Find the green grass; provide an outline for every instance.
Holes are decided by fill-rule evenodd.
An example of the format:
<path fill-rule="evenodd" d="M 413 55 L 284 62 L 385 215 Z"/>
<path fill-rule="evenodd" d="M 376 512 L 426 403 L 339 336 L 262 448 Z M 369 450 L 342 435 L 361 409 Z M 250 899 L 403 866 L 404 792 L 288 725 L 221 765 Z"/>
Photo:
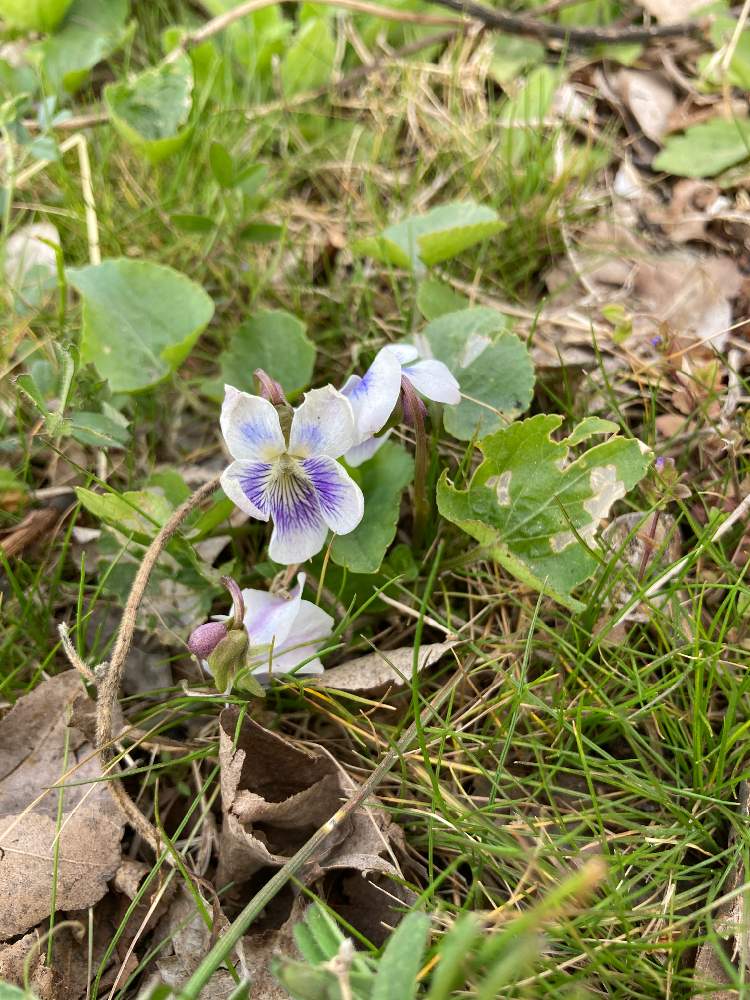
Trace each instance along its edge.
<path fill-rule="evenodd" d="M 371 598 L 374 587 L 458 632 L 463 641 L 440 665 L 378 710 L 356 698 L 320 700 L 292 681 L 271 692 L 261 720 L 287 734 L 322 742 L 362 781 L 411 721 L 422 718 L 418 738 L 381 785 L 379 793 L 407 844 L 406 881 L 443 931 L 465 912 L 478 912 L 491 928 L 506 928 L 596 854 L 606 861 L 606 874 L 593 892 L 557 911 L 503 997 L 688 998 L 693 994 L 695 950 L 715 937 L 718 906 L 750 852 L 750 831 L 736 804 L 741 781 L 750 779 L 747 756 L 750 697 L 744 558 L 731 559 L 744 531 L 741 523 L 717 545 L 706 516 L 747 479 L 748 463 L 743 429 L 731 465 L 700 438 L 713 424 L 707 406 L 687 440 L 660 440 L 654 418 L 670 409 L 670 385 L 650 387 L 650 396 L 596 368 L 585 377 L 574 371 L 540 372 L 534 410 L 559 410 L 571 424 L 587 413 L 595 392 L 623 428 L 676 460 L 692 491 L 690 499 L 669 502 L 690 561 L 646 607 L 648 622 L 626 622 L 614 636 L 604 626 L 617 614 L 609 600 L 622 584 L 641 596 L 665 568 L 656 556 L 641 574 L 612 557 L 581 594 L 587 609 L 575 616 L 520 586 L 446 523 L 435 530 L 443 549 L 418 554 L 412 575 L 353 579 L 330 566 L 321 599 L 336 617 L 354 601 L 346 656 L 441 638 L 440 632 Z M 201 392 L 233 330 L 257 306 L 283 307 L 304 318 L 317 349 L 316 381 L 339 382 L 386 338 L 399 338 L 420 324 L 413 280 L 347 254 L 327 255 L 330 230 L 343 231 L 347 243 L 429 203 L 465 197 L 493 206 L 508 224 L 503 236 L 441 269 L 458 284 L 534 310 L 545 295 L 544 272 L 566 253 L 561 229 L 591 217 L 580 190 L 607 165 L 604 149 L 553 130 L 505 130 L 499 121 L 502 97 L 458 41 L 438 66 L 420 56 L 338 104 L 320 99 L 299 111 L 272 111 L 256 119 L 249 108 L 274 96 L 253 79 L 230 73 L 220 99 L 177 157 L 153 169 L 138 160 L 106 125 L 87 131 L 102 254 L 148 259 L 173 266 L 203 285 L 217 303 L 216 318 L 178 374 L 152 392 L 123 401 L 133 435 L 129 448 L 107 454 L 107 484 L 118 492 L 142 488 L 156 469 L 182 470 L 219 457 L 217 406 Z M 75 526 L 97 526 L 69 493 L 60 526 L 18 557 L 3 560 L 0 696 L 7 705 L 65 666 L 55 627 L 71 621 L 78 651 L 92 665 L 107 659 L 125 586 L 119 573 L 142 548 L 120 536 L 103 555 L 75 541 Z M 188 620 L 138 641 L 173 668 L 174 685 L 122 699 L 128 722 L 156 736 L 193 742 L 184 754 L 133 749 L 125 766 L 126 786 L 152 820 L 158 785 L 161 824 L 184 861 L 169 877 L 181 881 L 196 862 L 207 808 L 218 796 L 216 696 L 185 694 L 184 638 Z M 97 454 L 69 439 L 51 443 L 8 381 L 1 416 L 3 458 L 30 490 L 91 483 Z M 38 217 L 59 226 L 67 264 L 86 264 L 88 251 L 78 162 L 71 152 L 15 194 L 12 227 Z M 62 331 L 54 302 L 31 320 L 9 316 L 2 370 L 15 376 L 31 348 L 52 361 L 54 342 L 76 344 L 81 311 L 70 301 Z M 154 63 L 163 27 L 196 21 L 192 4 L 137 4 L 138 31 L 130 48 L 113 62 L 117 73 Z M 272 576 L 257 526 L 222 524 L 214 531 L 232 536 L 220 567 L 253 587 Z M 216 138 L 245 163 L 264 163 L 269 174 L 255 202 L 221 190 L 208 171 L 208 149 Z M 281 240 L 264 246 L 242 240 L 242 229 L 257 219 L 282 222 Z M 81 409 L 110 395 L 90 369 L 75 382 Z M 160 943 L 153 940 L 116 996 L 134 996 Z M 220 221 L 212 234 L 185 233 L 171 217 L 194 212 Z M 655 495 L 643 487 L 617 510 L 653 510 Z M 459 675 L 451 697 L 435 712 L 426 708 L 442 684 Z M 18 525 L 25 512 L 9 503 L 0 515 L 5 529 Z M 556 176 L 554 157 L 559 142 L 577 153 Z M 102 80 L 97 75 L 77 105 L 95 102 Z M 744 972 L 731 965 L 732 985 L 744 995 Z M 447 446 L 444 455 L 456 468 L 464 451 Z M 149 881 L 166 871 L 166 855 L 153 865 Z M 222 611 L 219 586 L 207 591 Z M 463 995 L 482 995 L 470 980 Z"/>

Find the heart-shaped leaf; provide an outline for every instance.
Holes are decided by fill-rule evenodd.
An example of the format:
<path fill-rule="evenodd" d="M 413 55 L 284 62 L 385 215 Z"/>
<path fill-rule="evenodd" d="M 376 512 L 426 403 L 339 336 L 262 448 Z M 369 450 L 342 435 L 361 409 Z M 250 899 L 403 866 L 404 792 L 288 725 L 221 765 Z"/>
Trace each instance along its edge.
<path fill-rule="evenodd" d="M 654 169 L 683 177 L 700 178 L 712 177 L 726 169 L 750 158 L 750 129 L 747 122 L 722 118 L 716 118 L 690 127 L 683 134 L 667 137 L 663 149 L 653 161 Z"/>
<path fill-rule="evenodd" d="M 184 360 L 213 314 L 213 302 L 201 287 L 182 274 L 168 267 L 144 261 L 113 259 L 97 265 L 68 269 L 68 279 L 83 297 L 83 325 L 80 347 L 81 362 L 92 362 L 101 376 L 107 378 L 113 392 L 136 392 L 150 387 L 168 376 Z"/>
<path fill-rule="evenodd" d="M 0 18 L 6 22 L 9 27 L 45 32 L 53 31 L 62 20 L 72 0 L 0 0 Z"/>
<path fill-rule="evenodd" d="M 191 60 L 182 53 L 177 58 L 146 70 L 130 80 L 108 85 L 104 91 L 104 99 L 113 125 L 125 140 L 152 163 L 157 163 L 177 151 L 185 143 L 190 131 L 188 120 L 192 107 L 193 72 Z"/>
<path fill-rule="evenodd" d="M 386 264 L 418 271 L 456 256 L 466 249 L 498 233 L 506 226 L 491 208 L 468 201 L 451 203 L 434 208 L 425 214 L 410 217 L 385 229 L 380 235 L 359 240 L 354 247 L 355 252 L 366 254 Z"/>
<path fill-rule="evenodd" d="M 364 516 L 357 528 L 348 534 L 335 537 L 331 550 L 331 557 L 334 562 L 356 573 L 374 573 L 378 571 L 387 550 L 395 536 L 400 507 L 401 493 L 413 478 L 413 459 L 400 445 L 388 440 L 372 458 L 357 468 L 349 470 L 349 474 L 361 487 L 365 500 Z"/>
<path fill-rule="evenodd" d="M 469 440 L 476 435 L 481 438 L 503 426 L 527 409 L 531 401 L 535 379 L 533 365 L 523 342 L 509 330 L 510 321 L 501 313 L 492 309 L 481 307 L 460 310 L 442 315 L 428 324 L 417 339 L 422 356 L 432 356 L 445 363 L 458 380 L 461 391 L 466 397 L 456 406 L 444 407 L 444 422 L 446 431 L 461 440 Z"/>

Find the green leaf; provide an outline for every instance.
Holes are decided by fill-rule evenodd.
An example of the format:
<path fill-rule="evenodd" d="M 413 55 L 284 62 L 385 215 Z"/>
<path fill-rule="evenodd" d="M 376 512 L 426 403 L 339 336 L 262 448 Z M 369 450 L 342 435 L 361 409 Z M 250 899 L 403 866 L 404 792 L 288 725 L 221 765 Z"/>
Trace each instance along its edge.
<path fill-rule="evenodd" d="M 373 457 L 358 468 L 350 469 L 349 473 L 362 489 L 365 500 L 364 518 L 352 533 L 335 537 L 331 550 L 331 558 L 337 564 L 353 572 L 370 574 L 378 571 L 388 548 L 395 537 L 402 491 L 413 479 L 413 458 L 396 442 L 386 441 Z"/>
<path fill-rule="evenodd" d="M 100 375 L 107 379 L 113 392 L 137 392 L 152 386 L 165 378 L 181 364 L 213 315 L 214 304 L 202 288 L 182 274 L 163 265 L 120 258 L 85 267 L 68 269 L 68 279 L 83 297 L 83 324 L 80 347 L 81 362 L 94 364 Z"/>
<path fill-rule="evenodd" d="M 257 222 L 246 225 L 238 234 L 239 238 L 249 242 L 264 245 L 275 241 L 279 239 L 283 231 L 283 227 L 279 225 L 269 223 Z"/>
<path fill-rule="evenodd" d="M 491 208 L 468 201 L 451 203 L 434 208 L 423 215 L 410 217 L 385 229 L 382 234 L 358 241 L 353 247 L 356 252 L 365 253 L 384 263 L 407 269 L 422 270 L 424 265 L 430 266 L 455 257 L 464 250 L 498 233 L 506 226 Z"/>
<path fill-rule="evenodd" d="M 62 20 L 72 0 L 0 0 L 0 18 L 6 22 L 9 27 L 45 32 L 53 31 Z"/>
<path fill-rule="evenodd" d="M 230 154 L 224 145 L 217 141 L 212 141 L 209 150 L 209 163 L 214 177 L 222 188 L 229 189 L 235 185 L 236 180 L 234 163 Z"/>
<path fill-rule="evenodd" d="M 66 421 L 66 429 L 68 434 L 83 444 L 101 448 L 122 448 L 128 443 L 130 435 L 127 429 L 120 423 L 102 413 L 79 411 L 71 414 Z"/>
<path fill-rule="evenodd" d="M 690 127 L 682 135 L 666 137 L 663 150 L 653 160 L 653 169 L 678 176 L 696 178 L 712 177 L 732 166 L 750 158 L 750 125 L 745 121 L 717 118 Z"/>
<path fill-rule="evenodd" d="M 622 498 L 645 474 L 651 459 L 639 442 L 616 436 L 590 449 L 571 462 L 568 441 L 553 442 L 550 435 L 562 424 L 562 416 L 536 415 L 497 432 L 480 442 L 484 457 L 467 490 L 457 490 L 443 473 L 436 492 L 440 513 L 489 548 L 504 567 L 528 585 L 552 597 L 573 610 L 581 610 L 584 606 L 572 597 L 572 591 L 592 575 L 598 563 L 590 549 L 597 547 L 596 532 L 615 500 Z M 570 439 L 580 440 L 581 433 L 574 429 Z"/>
<path fill-rule="evenodd" d="M 426 914 L 415 912 L 407 914 L 391 935 L 379 962 L 370 1000 L 409 1000 L 416 996 L 418 985 L 416 979 L 422 963 L 430 926 L 430 919 Z"/>
<path fill-rule="evenodd" d="M 509 125 L 527 125 L 538 122 L 548 114 L 559 79 L 559 73 L 546 66 L 541 66 L 529 73 L 520 90 L 503 105 L 498 116 L 499 120 Z"/>
<path fill-rule="evenodd" d="M 191 128 L 187 124 L 192 107 L 193 74 L 191 60 L 182 53 L 172 62 L 164 62 L 139 74 L 128 81 L 109 84 L 104 90 L 104 100 L 113 125 L 126 141 L 152 163 L 157 163 L 177 151 L 187 139 Z"/>
<path fill-rule="evenodd" d="M 35 995 L 7 982 L 0 982 L 0 1000 L 36 1000 Z"/>
<path fill-rule="evenodd" d="M 527 409 L 531 402 L 535 378 L 533 365 L 523 342 L 508 330 L 509 322 L 507 317 L 493 309 L 480 307 L 459 310 L 442 316 L 428 324 L 421 335 L 428 343 L 432 355 L 446 364 L 458 380 L 462 393 L 471 398 L 462 400 L 458 405 L 444 408 L 444 426 L 449 433 L 461 440 L 470 440 L 473 436 L 483 437 L 503 426 Z"/>
<path fill-rule="evenodd" d="M 170 217 L 173 224 L 179 229 L 186 232 L 197 233 L 204 233 L 212 231 L 215 227 L 216 223 L 214 219 L 203 215 L 188 213 L 173 213 Z"/>
<path fill-rule="evenodd" d="M 314 18 L 306 22 L 300 29 L 294 41 L 286 52 L 281 64 L 281 80 L 284 96 L 289 97 L 297 93 L 322 86 L 327 83 L 333 70 L 336 46 L 327 20 L 323 18 Z"/>
<path fill-rule="evenodd" d="M 500 33 L 495 38 L 493 42 L 493 53 L 489 70 L 491 77 L 504 86 L 508 85 L 518 78 L 522 71 L 543 61 L 545 56 L 545 47 L 536 40 Z"/>
<path fill-rule="evenodd" d="M 83 506 L 97 518 L 124 532 L 152 537 L 171 515 L 172 507 L 168 500 L 159 492 L 143 490 L 126 492 L 120 495 L 115 493 L 100 494 L 82 487 L 76 487 L 76 493 Z"/>
<path fill-rule="evenodd" d="M 307 386 L 312 376 L 315 358 L 315 347 L 306 335 L 306 327 L 303 322 L 286 311 L 269 309 L 256 312 L 238 328 L 231 338 L 229 347 L 222 355 L 220 361 L 222 383 L 226 382 L 251 393 L 255 391 L 253 372 L 260 367 L 281 384 L 286 393 L 292 394 Z M 207 388 L 207 394 L 219 398 L 223 393 L 223 387 L 218 387 L 218 394 L 212 386 Z"/>
<path fill-rule="evenodd" d="M 417 293 L 416 304 L 422 315 L 428 321 L 433 320 L 445 314 L 467 308 L 470 304 L 467 298 L 453 289 L 448 285 L 436 279 L 426 279 L 420 282 Z"/>
<path fill-rule="evenodd" d="M 58 92 L 63 89 L 73 94 L 84 84 L 90 69 L 120 48 L 135 29 L 135 21 L 129 29 L 126 25 L 128 13 L 128 0 L 108 0 L 105 4 L 98 0 L 74 0 L 59 31 L 29 49 L 30 58 L 37 63 L 48 90 Z"/>

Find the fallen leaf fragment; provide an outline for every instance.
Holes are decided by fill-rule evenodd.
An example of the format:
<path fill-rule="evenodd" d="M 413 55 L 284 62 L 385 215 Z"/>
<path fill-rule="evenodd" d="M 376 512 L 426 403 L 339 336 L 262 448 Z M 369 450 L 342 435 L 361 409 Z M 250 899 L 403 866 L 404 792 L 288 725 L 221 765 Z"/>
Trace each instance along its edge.
<path fill-rule="evenodd" d="M 55 839 L 59 839 L 56 886 L 56 909 L 64 911 L 90 907 L 105 895 L 108 882 L 120 865 L 124 818 L 105 782 L 96 780 L 102 776 L 98 757 L 79 731 L 65 726 L 70 707 L 81 691 L 81 681 L 74 672 L 66 672 L 45 681 L 20 700 L 0 722 L 0 900 L 0 942 L 23 933 L 50 915 L 50 902 L 55 866 Z M 60 791 L 56 784 L 69 771 L 62 794 L 63 810 L 58 836 L 57 814 Z"/>
<path fill-rule="evenodd" d="M 620 98 L 631 113 L 645 135 L 658 144 L 668 130 L 671 116 L 676 105 L 676 99 L 672 88 L 668 81 L 658 73 L 628 69 L 621 69 L 615 78 L 615 86 Z"/>
<path fill-rule="evenodd" d="M 658 0 L 636 0 L 637 4 L 657 19 L 661 24 L 672 24 L 688 19 L 693 14 L 708 6 L 707 0 Z"/>
<path fill-rule="evenodd" d="M 311 682 L 314 686 L 361 694 L 371 693 L 388 686 L 402 686 L 410 681 L 413 672 L 414 660 L 414 651 L 412 647 L 403 647 L 398 649 L 371 653 L 327 670 Z M 436 662 L 455 645 L 455 641 L 422 645 L 419 649 L 417 671 L 420 672 Z"/>

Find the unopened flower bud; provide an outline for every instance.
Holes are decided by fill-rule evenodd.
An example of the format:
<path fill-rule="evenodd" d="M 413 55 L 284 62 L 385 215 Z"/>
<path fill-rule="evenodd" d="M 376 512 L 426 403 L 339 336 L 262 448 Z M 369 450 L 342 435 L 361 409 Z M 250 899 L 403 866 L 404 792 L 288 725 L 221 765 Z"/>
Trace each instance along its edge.
<path fill-rule="evenodd" d="M 215 622 L 211 621 L 201 625 L 192 632 L 187 643 L 189 650 L 201 659 L 207 658 L 227 634 L 227 626 L 225 622 Z"/>
<path fill-rule="evenodd" d="M 283 389 L 279 382 L 270 377 L 263 369 L 259 368 L 254 371 L 254 376 L 257 382 L 260 396 L 268 400 L 275 406 L 283 404 L 287 402 Z"/>
<path fill-rule="evenodd" d="M 213 676 L 217 690 L 225 691 L 238 670 L 243 666 L 248 647 L 248 635 L 244 628 L 239 629 L 230 629 L 212 651 L 207 660 L 209 668 Z"/>

